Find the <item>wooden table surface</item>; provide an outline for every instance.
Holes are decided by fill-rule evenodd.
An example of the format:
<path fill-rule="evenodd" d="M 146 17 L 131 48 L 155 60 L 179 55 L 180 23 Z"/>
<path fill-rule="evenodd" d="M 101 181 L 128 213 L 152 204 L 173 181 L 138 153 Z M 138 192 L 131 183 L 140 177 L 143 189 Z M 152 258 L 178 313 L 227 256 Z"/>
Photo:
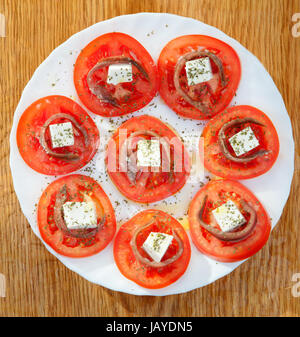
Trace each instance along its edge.
<path fill-rule="evenodd" d="M 0 161 L 1 183 L 0 194 L 1 209 L 0 216 L 0 272 L 6 276 L 7 282 L 6 298 L 0 298 L 0 316 L 278 316 L 300 316 L 300 297 L 292 297 L 293 275 L 300 272 L 299 249 L 300 245 L 299 164 L 299 136 L 300 48 L 300 39 L 292 36 L 292 15 L 300 10 L 300 0 L 105 0 L 0 0 L 0 12 L 6 16 L 6 38 L 0 38 L 0 76 L 1 138 Z M 258 57 L 271 75 L 282 95 L 292 121 L 296 146 L 295 173 L 291 193 L 283 214 L 268 243 L 260 252 L 229 275 L 208 286 L 184 294 L 165 297 L 138 297 L 112 291 L 90 283 L 68 269 L 46 250 L 41 242 L 34 234 L 22 213 L 13 188 L 9 165 L 9 135 L 12 123 L 13 114 L 24 87 L 36 68 L 49 54 L 56 47 L 73 34 L 95 23 L 115 16 L 139 12 L 167 12 L 195 18 L 220 29 L 237 40 Z"/>

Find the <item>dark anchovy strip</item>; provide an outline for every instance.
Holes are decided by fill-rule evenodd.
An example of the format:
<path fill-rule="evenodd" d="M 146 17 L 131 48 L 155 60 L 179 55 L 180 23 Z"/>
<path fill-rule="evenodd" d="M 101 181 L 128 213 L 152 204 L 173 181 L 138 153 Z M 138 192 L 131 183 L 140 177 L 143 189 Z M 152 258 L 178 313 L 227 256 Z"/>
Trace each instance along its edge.
<path fill-rule="evenodd" d="M 41 129 L 40 137 L 39 137 L 41 145 L 47 154 L 53 157 L 59 158 L 63 160 L 77 160 L 80 158 L 78 154 L 70 153 L 72 152 L 62 153 L 55 153 L 57 152 L 51 150 L 48 145 L 45 138 L 46 131 L 50 124 L 50 123 L 56 119 L 63 118 L 70 120 L 75 126 L 82 134 L 84 136 L 85 144 L 87 147 L 89 144 L 89 140 L 87 132 L 85 128 L 80 125 L 79 124 L 74 117 L 68 114 L 64 113 L 57 113 L 59 114 L 52 115 L 44 124 Z M 77 136 L 79 134 L 75 128 L 74 132 Z"/>
<path fill-rule="evenodd" d="M 62 189 L 59 191 L 56 197 L 54 209 L 54 219 L 55 223 L 60 230 L 66 235 L 72 237 L 79 238 L 83 239 L 90 238 L 96 235 L 100 229 L 102 229 L 106 221 L 106 216 L 104 215 L 97 225 L 97 227 L 91 230 L 87 229 L 71 229 L 73 230 L 68 229 L 65 223 L 62 213 L 62 207 L 65 202 L 66 202 L 67 198 L 67 189 L 66 185 L 63 185 Z"/>
<path fill-rule="evenodd" d="M 181 87 L 179 79 L 180 79 L 180 74 L 182 69 L 186 62 L 191 60 L 197 57 L 201 57 L 203 56 L 211 58 L 217 66 L 219 71 L 221 82 L 222 87 L 225 87 L 226 81 L 223 67 L 222 62 L 216 55 L 208 51 L 194 51 L 186 54 L 181 57 L 177 62 L 175 67 L 174 76 L 174 84 L 177 91 L 187 102 L 204 113 L 205 115 L 210 116 L 211 114 L 208 109 L 204 104 L 199 101 L 195 100 L 188 95 Z"/>
<path fill-rule="evenodd" d="M 99 99 L 104 103 L 108 103 L 116 107 L 121 107 L 117 101 L 109 92 L 104 86 L 95 83 L 93 79 L 94 74 L 97 70 L 110 65 L 115 64 L 129 63 L 137 68 L 147 81 L 150 81 L 148 74 L 141 64 L 134 60 L 128 57 L 120 56 L 115 56 L 111 57 L 107 57 L 99 62 L 88 72 L 87 79 L 87 83 L 90 91 Z"/>
<path fill-rule="evenodd" d="M 134 233 L 130 242 L 133 252 L 137 260 L 141 262 L 143 264 L 149 267 L 157 268 L 161 268 L 166 266 L 178 260 L 181 256 L 183 252 L 183 242 L 179 235 L 177 235 L 176 231 L 172 229 L 172 234 L 174 238 L 177 242 L 179 246 L 179 248 L 176 254 L 172 257 L 166 260 L 161 262 L 151 261 L 148 258 L 144 257 L 139 253 L 136 242 L 136 239 L 139 233 L 144 229 L 148 227 L 154 223 L 154 220 L 152 220 L 145 225 L 137 229 Z"/>
<path fill-rule="evenodd" d="M 160 137 L 156 132 L 149 130 L 139 130 L 130 134 L 130 135 L 124 142 L 120 150 L 122 154 L 123 153 L 125 149 L 127 151 L 128 165 L 128 169 L 126 172 L 130 182 L 135 184 L 142 173 L 142 169 L 138 169 L 136 161 L 137 157 L 135 153 L 133 153 L 132 146 L 132 142 L 133 138 L 139 136 L 143 135 L 148 136 L 152 136 L 158 138 L 159 138 L 160 142 L 162 145 L 167 157 L 168 162 L 170 163 L 170 156 L 169 145 L 167 141 L 163 138 Z M 125 169 L 125 165 L 122 164 L 124 163 L 120 163 L 121 168 Z"/>
<path fill-rule="evenodd" d="M 203 214 L 206 203 L 208 196 L 206 195 L 203 201 L 203 203 L 198 215 L 199 222 L 201 226 L 214 236 L 220 240 L 225 241 L 233 242 L 242 240 L 246 238 L 253 230 L 256 224 L 257 220 L 257 215 L 255 210 L 242 198 L 240 202 L 242 206 L 244 211 L 250 214 L 250 218 L 247 224 L 243 230 L 235 232 L 224 232 L 206 223 L 203 219 Z"/>
<path fill-rule="evenodd" d="M 226 158 L 234 162 L 243 163 L 245 163 L 251 161 L 256 158 L 264 155 L 270 152 L 266 150 L 260 150 L 253 154 L 239 158 L 236 157 L 232 155 L 229 151 L 227 147 L 226 141 L 226 137 L 225 133 L 227 129 L 231 127 L 249 122 L 254 124 L 259 125 L 264 127 L 265 125 L 254 119 L 250 117 L 249 117 L 241 119 L 239 118 L 230 121 L 224 124 L 220 130 L 218 136 L 218 141 L 221 151 Z"/>

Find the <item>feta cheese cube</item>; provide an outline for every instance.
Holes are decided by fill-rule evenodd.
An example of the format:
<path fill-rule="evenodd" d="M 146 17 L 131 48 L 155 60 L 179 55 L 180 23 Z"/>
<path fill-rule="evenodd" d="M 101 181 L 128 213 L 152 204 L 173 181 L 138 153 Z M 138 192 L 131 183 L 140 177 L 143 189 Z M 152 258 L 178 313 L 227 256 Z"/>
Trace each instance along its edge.
<path fill-rule="evenodd" d="M 250 126 L 249 126 L 239 132 L 230 138 L 229 137 L 229 142 L 237 156 L 240 156 L 249 151 L 259 146 L 259 142 Z"/>
<path fill-rule="evenodd" d="M 231 231 L 245 223 L 246 221 L 244 217 L 239 210 L 233 201 L 229 200 L 227 202 L 212 211 L 214 217 L 223 232 L 226 232 Z"/>
<path fill-rule="evenodd" d="M 185 67 L 188 83 L 189 86 L 196 85 L 196 84 L 208 81 L 213 77 L 210 60 L 208 56 L 203 58 L 197 59 L 185 62 Z"/>
<path fill-rule="evenodd" d="M 71 122 L 68 122 L 64 123 L 52 124 L 49 126 L 51 139 L 52 147 L 55 148 L 74 145 L 74 136 L 72 124 Z"/>
<path fill-rule="evenodd" d="M 96 208 L 94 202 L 66 202 L 63 206 L 63 213 L 65 222 L 68 229 L 82 229 L 95 228 L 97 227 L 97 223 Z"/>
<path fill-rule="evenodd" d="M 147 167 L 147 166 L 154 167 L 160 167 L 161 163 L 160 141 L 157 139 L 153 139 L 149 140 L 143 139 L 144 140 L 139 140 L 137 146 L 137 162 L 138 166 L 142 166 Z"/>
<path fill-rule="evenodd" d="M 144 243 L 143 243 L 142 247 L 152 259 L 156 262 L 160 262 L 163 257 L 165 254 L 173 239 L 173 236 L 168 234 L 155 232 L 151 232 Z"/>
<path fill-rule="evenodd" d="M 132 65 L 130 64 L 113 64 L 109 66 L 107 79 L 107 83 L 110 83 L 115 85 L 119 83 L 130 82 L 134 81 L 133 80 L 132 73 Z"/>

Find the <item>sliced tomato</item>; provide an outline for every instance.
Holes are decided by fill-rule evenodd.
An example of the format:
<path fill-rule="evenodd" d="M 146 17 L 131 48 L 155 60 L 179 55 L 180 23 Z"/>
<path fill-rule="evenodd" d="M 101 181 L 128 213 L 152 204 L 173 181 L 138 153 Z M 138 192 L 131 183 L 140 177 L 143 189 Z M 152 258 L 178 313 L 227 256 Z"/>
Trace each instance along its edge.
<path fill-rule="evenodd" d="M 270 219 L 260 201 L 256 198 L 252 192 L 240 183 L 236 181 L 226 180 L 214 180 L 205 185 L 195 196 L 192 201 L 189 208 L 189 217 L 190 231 L 192 240 L 196 246 L 202 253 L 207 255 L 214 259 L 224 262 L 233 262 L 245 259 L 253 255 L 261 249 L 267 241 L 270 233 L 271 228 Z M 199 212 L 203 204 L 205 196 L 207 196 L 206 206 L 203 215 L 205 222 L 220 229 L 215 221 L 211 211 L 229 200 L 233 201 L 241 210 L 241 199 L 243 199 L 256 211 L 257 217 L 256 225 L 250 235 L 241 241 L 233 242 L 225 242 L 215 237 L 200 225 L 199 218 Z M 242 210 L 243 217 L 249 220 L 249 215 Z M 241 230 L 247 225 L 245 224 L 236 230 Z"/>
<path fill-rule="evenodd" d="M 79 97 L 83 104 L 91 111 L 102 116 L 110 117 L 123 115 L 140 109 L 149 103 L 156 94 L 158 86 L 156 65 L 148 52 L 137 40 L 126 34 L 114 32 L 102 35 L 91 42 L 81 51 L 76 61 L 74 69 L 74 83 Z M 112 97 L 118 102 L 119 106 L 115 106 L 110 103 L 102 101 L 90 91 L 87 81 L 88 72 L 98 63 L 109 57 L 127 57 L 136 62 L 145 70 L 149 78 L 147 79 L 137 67 L 132 66 L 133 76 L 133 82 L 121 83 L 116 85 L 107 83 L 108 65 L 99 69 L 94 72 L 93 79 L 97 85 L 103 86 Z"/>
<path fill-rule="evenodd" d="M 223 112 L 211 119 L 204 129 L 202 135 L 204 139 L 204 155 L 203 159 L 205 168 L 214 174 L 223 178 L 236 179 L 244 179 L 253 178 L 267 172 L 274 165 L 279 153 L 279 139 L 275 128 L 272 122 L 263 112 L 256 108 L 249 106 L 234 106 L 223 111 Z M 238 119 L 248 118 L 249 116 L 263 125 L 258 125 L 251 122 L 244 123 L 240 125 L 229 128 L 226 132 L 226 139 L 227 147 L 233 156 L 235 156 L 234 152 L 228 140 L 232 136 L 246 127 L 250 126 L 259 142 L 259 146 L 239 157 L 246 157 L 262 150 L 268 151 L 268 153 L 262 156 L 259 156 L 249 162 L 239 163 L 233 161 L 226 158 L 222 152 L 218 140 L 219 131 L 225 123 Z"/>
<path fill-rule="evenodd" d="M 158 201 L 166 198 L 178 192 L 184 185 L 189 175 L 190 169 L 190 163 L 188 154 L 182 142 L 170 128 L 157 118 L 146 115 L 135 117 L 128 120 L 119 127 L 109 142 L 107 147 L 106 162 L 107 170 L 110 177 L 113 182 L 122 194 L 131 200 L 142 203 L 148 203 Z M 170 145 L 170 158 L 169 165 L 165 164 L 165 160 L 161 159 L 161 165 L 155 173 L 153 168 L 149 168 L 144 170 L 135 184 L 128 178 L 128 172 L 122 169 L 120 163 L 122 146 L 127 139 L 121 135 L 125 131 L 128 139 L 134 132 L 142 130 L 151 131 L 156 133 L 159 137 L 167 140 Z M 161 144 L 161 158 L 165 158 L 163 146 Z M 139 136 L 146 139 L 151 139 L 151 136 Z M 137 151 L 137 142 L 136 141 L 134 149 L 132 150 Z"/>
<path fill-rule="evenodd" d="M 222 41 L 209 36 L 199 35 L 185 35 L 172 40 L 162 49 L 158 62 L 158 70 L 160 82 L 160 94 L 168 106 L 181 116 L 199 120 L 211 118 L 211 116 L 215 115 L 227 107 L 235 94 L 241 77 L 241 67 L 238 55 L 232 47 Z M 209 81 L 190 86 L 187 83 L 187 78 L 185 68 L 183 66 L 180 76 L 180 85 L 184 92 L 190 96 L 195 101 L 200 102 L 207 108 L 209 115 L 187 102 L 175 88 L 174 79 L 175 68 L 178 61 L 182 56 L 194 51 L 204 51 L 209 52 L 218 57 L 222 65 L 225 77 L 226 85 L 221 85 L 221 81 L 219 69 L 216 63 L 210 58 L 213 76 Z"/>
<path fill-rule="evenodd" d="M 113 208 L 109 199 L 99 184 L 93 178 L 83 175 L 75 174 L 66 176 L 54 181 L 46 188 L 41 197 L 38 206 L 37 214 L 39 231 L 44 241 L 58 253 L 65 256 L 77 258 L 90 256 L 96 254 L 105 248 L 110 243 L 114 236 L 116 228 L 116 222 Z M 103 226 L 92 238 L 78 238 L 65 235 L 57 225 L 54 220 L 54 208 L 57 195 L 64 185 L 66 185 L 68 193 L 67 201 L 82 202 L 86 196 L 96 204 L 97 220 L 100 221 L 105 215 L 105 221 Z"/>
<path fill-rule="evenodd" d="M 40 173 L 48 175 L 59 175 L 69 173 L 79 169 L 88 163 L 94 157 L 99 145 L 99 132 L 96 125 L 88 114 L 75 102 L 67 97 L 55 95 L 41 98 L 29 106 L 24 112 L 19 121 L 17 132 L 17 142 L 20 153 L 25 162 L 34 170 Z M 74 145 L 70 146 L 56 148 L 52 148 L 50 133 L 48 127 L 45 133 L 45 140 L 50 149 L 59 154 L 64 154 L 68 152 L 78 155 L 79 159 L 71 160 L 63 159 L 47 154 L 40 141 L 40 137 L 43 125 L 52 116 L 58 114 L 70 115 L 78 124 L 82 128 L 87 132 L 87 142 L 81 131 L 72 123 L 73 129 L 78 130 L 74 135 Z M 61 117 L 52 121 L 51 124 L 70 122 L 69 118 Z"/>
<path fill-rule="evenodd" d="M 168 214 L 158 210 L 147 210 L 139 213 L 127 222 L 121 226 L 116 236 L 114 243 L 114 255 L 115 261 L 121 273 L 127 278 L 133 281 L 143 287 L 153 289 L 163 288 L 173 283 L 183 275 L 187 268 L 190 260 L 191 250 L 189 240 L 185 231 L 178 221 Z M 140 227 L 144 226 L 154 218 L 153 223 L 143 229 L 136 238 L 136 242 L 139 253 L 144 257 L 151 259 L 143 249 L 142 245 L 147 238 L 150 232 L 158 232 L 172 235 L 173 229 L 183 242 L 183 253 L 177 260 L 166 266 L 159 268 L 146 266 L 137 259 L 131 247 L 130 242 L 136 230 Z M 174 238 L 171 244 L 162 259 L 164 261 L 172 257 L 177 253 L 179 246 L 177 241 Z"/>

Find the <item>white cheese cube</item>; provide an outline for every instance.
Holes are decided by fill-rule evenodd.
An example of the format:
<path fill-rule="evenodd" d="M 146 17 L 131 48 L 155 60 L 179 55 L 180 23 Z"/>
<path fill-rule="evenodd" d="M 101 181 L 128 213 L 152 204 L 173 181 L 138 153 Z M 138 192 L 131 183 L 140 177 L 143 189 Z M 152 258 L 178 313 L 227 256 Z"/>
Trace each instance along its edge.
<path fill-rule="evenodd" d="M 236 156 L 240 156 L 249 151 L 259 146 L 259 142 L 255 135 L 250 126 L 249 126 L 239 132 L 230 138 L 229 137 L 229 142 L 233 149 L 236 155 Z"/>
<path fill-rule="evenodd" d="M 173 236 L 168 234 L 155 232 L 151 232 L 144 243 L 143 243 L 142 247 L 152 259 L 156 262 L 160 262 L 163 257 L 165 254 L 173 239 Z"/>
<path fill-rule="evenodd" d="M 160 167 L 161 163 L 160 141 L 158 139 L 154 139 L 148 140 L 145 139 L 138 141 L 137 148 L 137 162 L 138 166 L 151 167 Z"/>
<path fill-rule="evenodd" d="M 64 218 L 66 225 L 68 229 L 84 229 L 93 228 L 97 227 L 97 223 L 96 208 L 93 202 L 66 202 L 63 206 L 63 210 Z"/>
<path fill-rule="evenodd" d="M 246 220 L 239 210 L 235 204 L 235 203 L 230 200 L 227 201 L 227 202 L 212 211 L 214 217 L 223 232 L 226 232 L 231 231 L 240 226 L 246 222 Z"/>
<path fill-rule="evenodd" d="M 133 81 L 132 72 L 132 65 L 130 64 L 113 64 L 109 66 L 107 79 L 107 83 L 110 83 L 115 85 L 121 83 L 127 82 L 131 82 Z"/>
<path fill-rule="evenodd" d="M 55 148 L 74 145 L 74 136 L 72 124 L 71 122 L 68 122 L 64 123 L 52 124 L 49 126 L 51 139 L 52 147 Z"/>
<path fill-rule="evenodd" d="M 213 77 L 210 60 L 208 56 L 203 58 L 197 59 L 185 62 L 185 68 L 189 87 L 190 86 L 195 85 L 204 82 L 209 81 Z"/>

